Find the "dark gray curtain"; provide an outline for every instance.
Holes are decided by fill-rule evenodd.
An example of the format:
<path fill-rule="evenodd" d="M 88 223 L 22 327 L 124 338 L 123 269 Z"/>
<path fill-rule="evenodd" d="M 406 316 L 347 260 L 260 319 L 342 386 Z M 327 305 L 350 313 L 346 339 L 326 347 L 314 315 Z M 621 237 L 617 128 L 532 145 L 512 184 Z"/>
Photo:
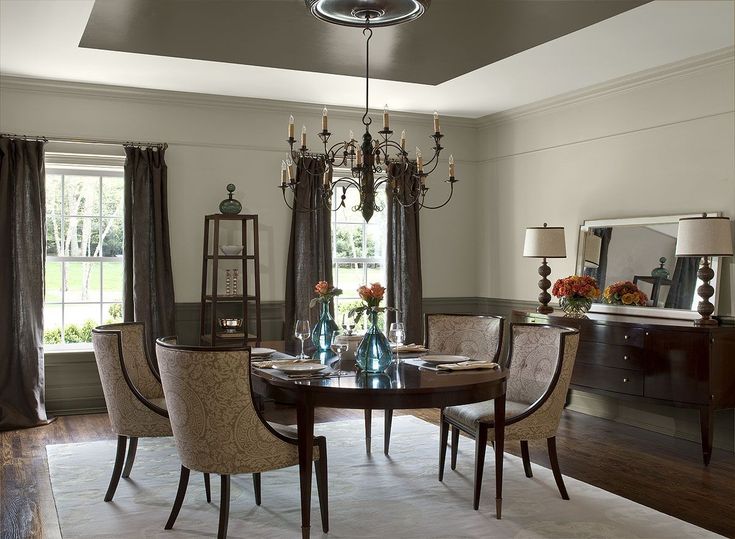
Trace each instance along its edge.
<path fill-rule="evenodd" d="M 387 304 L 400 310 L 398 317 L 405 325 L 407 343 L 423 343 L 422 284 L 419 215 L 419 210 L 416 204 L 406 207 L 396 202 L 393 198 L 390 186 L 387 187 Z M 389 172 L 395 179 L 399 188 L 410 189 L 415 169 L 411 167 L 402 173 L 400 165 L 393 165 Z M 396 313 L 388 312 L 387 323 L 396 321 Z"/>
<path fill-rule="evenodd" d="M 164 158 L 165 148 L 159 148 L 126 146 L 124 220 L 124 320 L 144 322 L 149 339 L 149 356 L 155 359 L 154 344 L 155 338 L 175 334 L 174 293 L 170 247 L 167 201 L 167 169 Z"/>
<path fill-rule="evenodd" d="M 295 346 L 295 339 L 293 333 L 296 320 L 309 319 L 312 326 L 318 321 L 319 309 L 309 309 L 309 302 L 314 295 L 314 284 L 323 279 L 331 284 L 333 278 L 331 232 L 331 210 L 323 206 L 318 191 L 325 165 L 319 161 L 311 158 L 304 158 L 298 164 L 296 175 L 298 182 L 295 192 L 287 266 L 284 337 L 288 347 L 293 350 Z M 305 348 L 312 351 L 316 348 L 308 340 Z M 319 211 L 305 211 L 305 208 L 323 207 Z"/>
<path fill-rule="evenodd" d="M 0 137 L 0 430 L 37 426 L 48 422 L 44 402 L 43 317 L 45 252 L 46 248 L 44 142 Z"/>
<path fill-rule="evenodd" d="M 695 257 L 679 257 L 677 260 L 671 281 L 672 281 L 665 304 L 666 308 L 684 309 L 691 310 L 693 300 L 697 281 L 697 275 L 700 259 Z"/>
<path fill-rule="evenodd" d="M 598 267 L 594 268 L 585 268 L 584 274 L 592 277 L 596 279 L 601 292 L 606 288 L 606 277 L 608 261 L 608 255 L 609 247 L 613 230 L 612 227 L 606 227 L 604 228 L 594 228 L 590 229 L 593 234 L 601 238 L 601 247 Z M 602 301 L 601 297 L 598 301 Z"/>

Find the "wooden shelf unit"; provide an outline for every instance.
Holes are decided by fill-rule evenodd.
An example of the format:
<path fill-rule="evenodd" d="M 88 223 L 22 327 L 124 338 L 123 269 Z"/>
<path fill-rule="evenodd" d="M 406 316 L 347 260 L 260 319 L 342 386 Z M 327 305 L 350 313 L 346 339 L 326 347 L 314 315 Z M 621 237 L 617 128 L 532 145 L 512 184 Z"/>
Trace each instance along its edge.
<path fill-rule="evenodd" d="M 213 214 L 205 216 L 204 229 L 202 276 L 200 319 L 200 343 L 212 346 L 231 346 L 241 344 L 256 343 L 262 341 L 258 219 L 258 215 L 235 215 Z M 219 248 L 220 226 L 222 221 L 241 221 L 242 251 L 240 255 L 222 255 Z M 240 261 L 239 269 L 242 294 L 227 295 L 218 293 L 220 260 Z M 217 319 L 230 316 L 219 316 L 218 304 L 241 303 L 240 316 L 243 320 L 243 330 L 238 333 L 227 333 L 219 327 Z M 255 334 L 248 333 L 254 324 Z M 212 232 L 212 245 L 210 250 L 210 232 Z M 248 240 L 249 234 L 253 235 L 251 244 Z M 254 278 L 250 284 L 250 276 Z"/>

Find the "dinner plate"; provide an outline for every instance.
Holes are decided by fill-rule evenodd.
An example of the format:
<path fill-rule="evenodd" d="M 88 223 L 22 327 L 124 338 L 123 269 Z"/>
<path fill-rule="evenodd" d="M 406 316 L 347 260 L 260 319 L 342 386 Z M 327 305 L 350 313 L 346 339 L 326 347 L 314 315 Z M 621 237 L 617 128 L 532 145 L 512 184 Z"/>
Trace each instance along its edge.
<path fill-rule="evenodd" d="M 466 356 L 456 355 L 434 354 L 429 354 L 421 357 L 420 359 L 423 361 L 436 364 L 451 363 L 458 363 L 471 360 L 471 358 Z"/>
<path fill-rule="evenodd" d="M 273 368 L 287 374 L 306 374 L 319 372 L 325 370 L 327 365 L 312 363 L 302 363 L 300 364 L 274 364 Z"/>
<path fill-rule="evenodd" d="M 271 355 L 277 351 L 275 349 L 252 347 L 251 350 L 251 357 L 267 357 Z"/>

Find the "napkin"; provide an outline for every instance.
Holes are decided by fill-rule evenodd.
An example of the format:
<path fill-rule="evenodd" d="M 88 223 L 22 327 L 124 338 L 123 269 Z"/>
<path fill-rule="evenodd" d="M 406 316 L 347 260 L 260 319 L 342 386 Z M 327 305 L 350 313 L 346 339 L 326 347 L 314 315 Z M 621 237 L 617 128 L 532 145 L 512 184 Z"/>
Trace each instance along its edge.
<path fill-rule="evenodd" d="M 495 369 L 499 367 L 498 363 L 487 361 L 466 361 L 460 363 L 440 364 L 436 366 L 437 370 L 444 371 L 444 370 L 449 371 L 472 370 L 477 369 Z"/>
<path fill-rule="evenodd" d="M 421 345 L 412 343 L 405 345 L 391 347 L 394 351 L 403 352 L 420 352 L 429 351 Z"/>
<path fill-rule="evenodd" d="M 278 359 L 262 361 L 253 361 L 251 365 L 258 368 L 272 368 L 277 365 L 290 364 L 315 363 L 319 363 L 319 361 L 315 359 L 305 360 L 299 360 L 290 358 L 288 359 Z"/>

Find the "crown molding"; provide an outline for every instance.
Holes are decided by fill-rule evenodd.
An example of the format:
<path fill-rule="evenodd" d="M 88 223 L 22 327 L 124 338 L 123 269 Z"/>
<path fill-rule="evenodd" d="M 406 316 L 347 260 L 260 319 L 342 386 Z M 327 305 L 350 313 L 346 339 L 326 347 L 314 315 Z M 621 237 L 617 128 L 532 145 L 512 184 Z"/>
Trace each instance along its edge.
<path fill-rule="evenodd" d="M 288 114 L 307 114 L 321 117 L 322 104 L 276 100 L 152 89 L 77 82 L 51 79 L 42 79 L 0 74 L 0 89 L 81 97 L 109 99 L 145 103 L 217 108 L 230 110 L 235 109 Z M 364 109 L 355 107 L 333 106 L 328 103 L 330 118 L 352 119 L 363 115 Z M 431 114 L 414 113 L 390 110 L 392 118 L 412 123 L 430 123 L 434 120 Z M 446 126 L 476 128 L 476 119 L 448 116 L 442 116 L 442 124 Z M 370 109 L 370 113 L 377 116 L 383 111 Z"/>
<path fill-rule="evenodd" d="M 636 88 L 657 83 L 671 78 L 687 76 L 702 70 L 717 67 L 735 62 L 735 46 L 722 49 L 676 62 L 627 75 L 579 90 L 567 93 L 526 105 L 487 115 L 476 120 L 476 128 L 486 128 L 518 120 L 524 117 L 538 115 L 576 105 L 585 102 L 604 98 L 611 95 L 629 91 Z"/>

